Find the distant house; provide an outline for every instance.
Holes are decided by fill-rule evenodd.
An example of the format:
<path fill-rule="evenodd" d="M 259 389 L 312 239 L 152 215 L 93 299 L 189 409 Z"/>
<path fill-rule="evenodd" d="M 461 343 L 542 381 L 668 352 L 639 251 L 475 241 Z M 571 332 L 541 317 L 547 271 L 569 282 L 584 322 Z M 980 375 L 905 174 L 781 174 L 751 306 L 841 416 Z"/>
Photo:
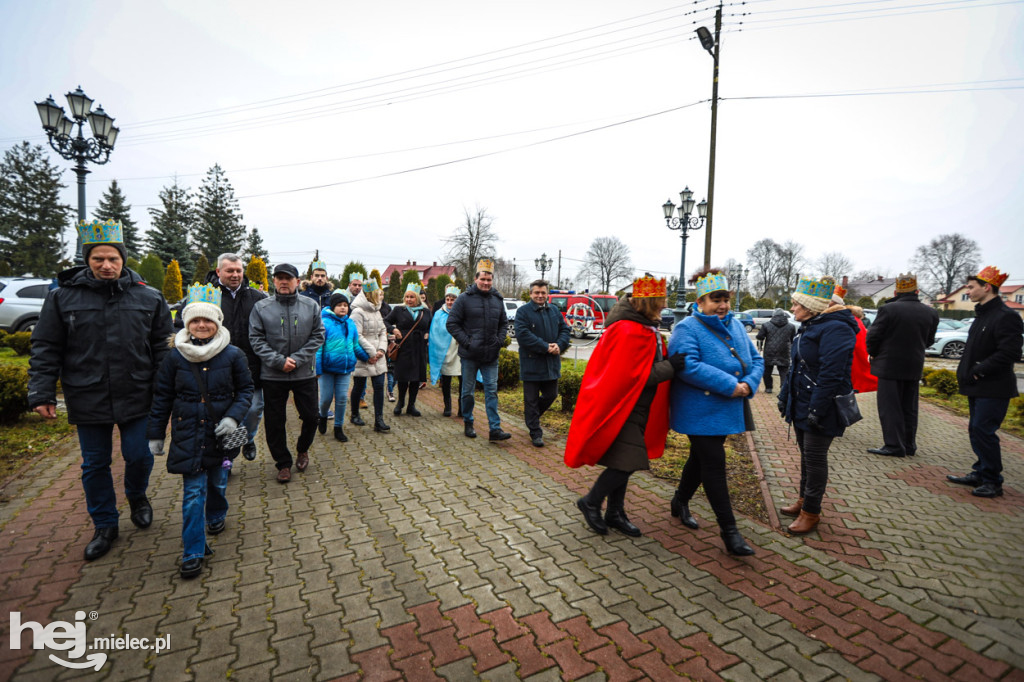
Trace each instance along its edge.
<path fill-rule="evenodd" d="M 873 279 L 856 279 L 852 280 L 844 276 L 841 284 L 848 290 L 848 297 L 858 298 L 867 296 L 873 300 L 876 306 L 886 299 L 890 298 L 895 295 L 896 278 L 884 278 L 880 276 Z"/>
<path fill-rule="evenodd" d="M 400 278 L 405 271 L 412 270 L 416 271 L 419 275 L 421 282 L 426 283 L 438 276 L 443 274 L 449 276 L 453 281 L 456 277 L 456 269 L 454 266 L 438 265 L 435 260 L 431 265 L 420 265 L 415 261 L 407 261 L 407 264 L 394 264 L 388 265 L 381 275 L 383 284 L 386 288 L 389 283 L 392 273 L 398 271 Z"/>
<path fill-rule="evenodd" d="M 965 285 L 958 288 L 946 296 L 942 296 L 935 301 L 935 305 L 943 311 L 955 310 L 960 311 L 973 311 L 975 304 L 970 301 Z M 1000 288 L 1000 296 L 1012 310 L 1024 317 L 1024 284 L 1006 284 Z"/>

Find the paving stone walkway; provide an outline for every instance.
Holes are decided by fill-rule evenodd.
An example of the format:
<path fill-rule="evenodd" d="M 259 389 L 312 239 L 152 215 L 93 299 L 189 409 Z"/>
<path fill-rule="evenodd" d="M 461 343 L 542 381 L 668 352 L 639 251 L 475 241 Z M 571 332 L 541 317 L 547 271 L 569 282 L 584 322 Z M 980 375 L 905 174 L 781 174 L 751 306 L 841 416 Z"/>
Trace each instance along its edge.
<path fill-rule="evenodd" d="M 264 445 L 255 463 L 238 460 L 229 487 L 227 530 L 209 541 L 216 553 L 198 580 L 179 580 L 181 481 L 157 464 L 150 486 L 156 521 L 148 531 L 132 528 L 122 504 L 121 536 L 108 556 L 87 565 L 80 557 L 91 533 L 80 485 L 77 448 L 44 457 L 6 486 L 0 510 L 0 680 L 82 679 L 551 680 L 727 679 L 732 680 L 1024 680 L 1024 442 L 1004 435 L 1006 497 L 980 501 L 944 480 L 944 473 L 967 471 L 972 460 L 964 420 L 923 404 L 918 456 L 901 460 L 871 456 L 864 449 L 880 445 L 873 395 L 860 400 L 865 419 L 832 447 L 830 484 L 819 531 L 801 539 L 742 518 L 739 526 L 758 554 L 741 560 L 726 555 L 702 495 L 692 505 L 703 528 L 690 532 L 667 514 L 672 483 L 635 475 L 626 506 L 645 537 L 597 536 L 586 529 L 573 502 L 591 485 L 596 469 L 566 470 L 559 438 L 534 449 L 518 418 L 505 419 L 514 439 L 499 445 L 463 437 L 459 420 L 440 417 L 440 395 L 433 388 L 421 393 L 422 418 L 388 416 L 392 434 L 348 426 L 349 444 L 318 435 L 308 470 L 281 486 Z M 79 611 L 88 637 L 170 637 L 168 650 L 111 650 L 99 671 L 62 669 L 47 654 L 72 660 L 71 651 L 33 651 L 26 632 L 19 649 L 9 646 L 10 612 L 18 611 L 22 622 L 74 621 Z M 796 492 L 798 454 L 775 410 L 773 395 L 753 400 L 759 429 L 751 435 L 774 507 L 788 503 Z"/>

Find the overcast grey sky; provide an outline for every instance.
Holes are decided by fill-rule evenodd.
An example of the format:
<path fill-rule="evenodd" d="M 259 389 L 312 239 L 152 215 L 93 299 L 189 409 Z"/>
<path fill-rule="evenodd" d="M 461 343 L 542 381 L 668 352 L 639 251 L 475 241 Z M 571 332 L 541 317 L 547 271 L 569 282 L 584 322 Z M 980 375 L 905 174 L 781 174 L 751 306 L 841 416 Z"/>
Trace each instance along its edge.
<path fill-rule="evenodd" d="M 531 265 L 542 252 L 563 254 L 563 274 L 574 275 L 593 237 L 616 235 L 630 246 L 637 272 L 678 273 L 680 239 L 665 227 L 660 205 L 688 184 L 699 201 L 707 192 L 712 60 L 693 37 L 696 24 L 712 28 L 716 3 L 639 0 L 348 2 L 37 0 L 0 0 L 0 62 L 3 66 L 0 142 L 5 150 L 23 139 L 45 143 L 33 102 L 80 86 L 115 118 L 122 131 L 109 165 L 93 168 L 87 189 L 90 208 L 117 177 L 142 228 L 171 175 L 196 190 L 209 166 L 219 162 L 235 187 L 247 227 L 258 226 L 273 260 L 307 264 L 318 247 L 334 273 L 352 258 L 380 268 L 390 262 L 441 260 L 444 239 L 462 219 L 463 207 L 485 206 L 495 219 L 500 256 Z M 752 0 L 726 4 L 722 45 L 713 261 L 746 260 L 745 249 L 762 237 L 801 242 L 812 260 L 825 251 L 842 251 L 861 269 L 892 275 L 905 269 L 914 249 L 936 234 L 961 230 L 979 241 L 984 259 L 1024 281 L 1024 3 L 1019 0 Z M 702 261 L 704 232 L 695 232 L 688 242 L 687 271 Z M 67 203 L 76 205 L 71 164 L 51 154 L 65 172 Z"/>

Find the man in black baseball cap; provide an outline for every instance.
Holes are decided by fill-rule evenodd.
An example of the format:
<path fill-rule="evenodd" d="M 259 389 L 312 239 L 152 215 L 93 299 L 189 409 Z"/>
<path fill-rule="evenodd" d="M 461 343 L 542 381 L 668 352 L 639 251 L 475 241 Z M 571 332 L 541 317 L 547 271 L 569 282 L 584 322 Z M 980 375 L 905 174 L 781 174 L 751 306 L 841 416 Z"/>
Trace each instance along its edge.
<path fill-rule="evenodd" d="M 288 275 L 290 278 L 299 279 L 299 272 L 295 266 L 287 263 L 282 263 L 275 266 L 272 275 L 276 279 L 280 275 Z"/>

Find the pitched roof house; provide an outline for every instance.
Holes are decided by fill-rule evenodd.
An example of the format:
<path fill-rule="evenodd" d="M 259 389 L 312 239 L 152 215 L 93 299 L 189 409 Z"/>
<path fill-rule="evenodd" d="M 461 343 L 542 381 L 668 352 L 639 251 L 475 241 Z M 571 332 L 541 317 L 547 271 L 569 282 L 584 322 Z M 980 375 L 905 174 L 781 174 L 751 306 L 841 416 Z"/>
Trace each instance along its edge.
<path fill-rule="evenodd" d="M 420 280 L 425 283 L 442 274 L 447 275 L 453 280 L 456 278 L 456 269 L 454 266 L 438 265 L 435 260 L 431 265 L 420 265 L 415 261 L 407 261 L 407 264 L 392 264 L 388 265 L 381 275 L 383 284 L 386 287 L 390 281 L 391 274 L 396 271 L 402 276 L 406 270 L 414 270 L 419 273 Z"/>

